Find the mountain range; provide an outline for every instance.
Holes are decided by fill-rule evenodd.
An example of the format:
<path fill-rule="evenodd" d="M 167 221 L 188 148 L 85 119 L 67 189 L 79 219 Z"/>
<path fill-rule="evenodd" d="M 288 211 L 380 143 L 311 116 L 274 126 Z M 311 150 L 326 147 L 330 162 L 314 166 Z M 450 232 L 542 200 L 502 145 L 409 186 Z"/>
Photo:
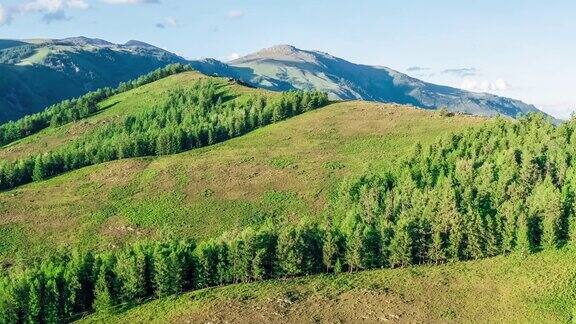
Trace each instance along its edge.
<path fill-rule="evenodd" d="M 240 80 L 252 86 L 279 91 L 294 89 L 316 89 L 327 92 L 332 100 L 350 100 L 359 99 L 371 101 L 401 103 L 427 109 L 445 108 L 449 111 L 491 116 L 499 114 L 514 117 L 539 110 L 532 105 L 517 100 L 484 93 L 472 92 L 422 81 L 386 67 L 356 64 L 323 52 L 303 50 L 289 45 L 274 46 L 226 63 L 214 59 L 188 60 L 165 50 L 143 42 L 132 40 L 124 44 L 115 44 L 104 40 L 81 37 L 62 39 L 0 40 L 0 94 L 0 121 L 16 119 L 24 115 L 36 112 L 54 103 L 106 86 L 114 86 L 171 63 L 188 63 L 203 74 L 223 76 Z"/>

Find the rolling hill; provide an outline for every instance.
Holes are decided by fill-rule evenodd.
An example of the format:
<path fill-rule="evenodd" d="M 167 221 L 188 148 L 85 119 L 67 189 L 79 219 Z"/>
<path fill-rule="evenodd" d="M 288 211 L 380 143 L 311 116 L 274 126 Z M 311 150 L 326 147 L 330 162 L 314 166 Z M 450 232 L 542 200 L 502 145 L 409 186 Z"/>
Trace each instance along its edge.
<path fill-rule="evenodd" d="M 332 99 L 345 100 L 362 100 L 392 103 L 407 104 L 426 109 L 436 109 L 444 107 L 451 111 L 490 116 L 499 114 L 514 117 L 538 110 L 533 106 L 520 101 L 484 93 L 476 93 L 424 82 L 386 67 L 355 64 L 322 52 L 302 50 L 288 45 L 275 46 L 227 63 L 212 59 L 205 59 L 188 61 L 174 54 L 143 42 L 133 40 L 123 44 L 114 44 L 103 40 L 80 37 L 57 40 L 0 40 L 0 100 L 0 121 L 13 120 L 42 109 L 61 100 L 79 96 L 89 91 L 104 87 L 115 87 L 120 83 L 172 63 L 187 63 L 204 74 L 235 78 L 253 86 L 276 91 L 295 89 L 316 89 L 328 93 Z"/>
<path fill-rule="evenodd" d="M 5 172 L 34 164 L 33 182 L 0 193 L 0 258 L 4 269 L 10 271 L 43 260 L 42 267 L 31 268 L 13 281 L 0 272 L 0 305 L 13 305 L 1 315 L 12 316 L 11 309 L 20 309 L 40 318 L 67 318 L 95 310 L 103 312 L 83 319 L 90 321 L 239 321 L 268 322 L 308 320 L 313 321 L 409 321 L 413 320 L 470 321 L 480 318 L 496 321 L 529 321 L 537 316 L 544 321 L 565 321 L 571 318 L 573 307 L 574 250 L 568 240 L 574 240 L 571 150 L 565 148 L 574 133 L 571 123 L 556 128 L 537 115 L 518 121 L 430 111 L 399 105 L 360 101 L 339 102 L 302 109 L 313 97 L 255 89 L 233 79 L 211 77 L 195 72 L 183 72 L 107 97 L 86 117 L 61 125 L 55 124 L 0 148 L 2 161 L 20 161 L 11 169 L 2 168 L 2 180 Z M 116 130 L 151 129 L 174 131 L 182 120 L 194 119 L 188 126 L 214 125 L 220 141 L 206 141 L 183 153 L 158 151 L 145 157 L 116 156 L 103 163 L 95 156 L 118 151 L 116 139 L 130 140 Z M 298 278 L 291 277 L 333 270 L 324 267 L 326 250 L 332 228 L 305 227 L 329 221 L 335 229 L 355 225 L 345 236 L 345 267 L 351 271 L 387 267 L 404 268 Z M 269 264 L 271 274 L 265 278 L 255 270 L 263 255 L 239 245 L 250 230 L 271 223 L 275 226 L 270 245 L 275 256 Z M 83 148 L 96 164 L 46 176 L 42 174 L 45 163 L 55 163 L 49 153 L 70 148 Z M 226 250 L 238 251 L 251 262 L 243 279 L 206 279 L 227 268 L 218 254 L 211 254 L 224 237 Z M 68 288 L 96 296 L 93 303 L 36 314 L 28 305 L 38 299 L 47 305 L 53 300 L 46 295 L 67 296 Z M 179 273 L 192 265 L 193 292 L 134 306 L 148 298 L 181 293 L 182 288 L 162 293 L 160 280 Z M 124 289 L 140 274 L 153 289 L 126 303 L 105 296 L 126 295 Z M 285 264 L 292 252 L 317 253 L 319 244 L 322 257 L 314 259 L 312 270 L 300 270 Z M 126 263 L 139 247 L 128 242 L 155 241 L 142 260 L 150 260 L 153 272 L 122 272 L 126 269 L 150 269 L 147 262 Z M 162 244 L 167 238 L 201 240 L 197 247 Z M 268 278 L 284 279 L 206 289 L 200 288 Z M 140 144 L 162 148 L 161 134 Z M 74 248 L 87 254 L 61 255 L 58 251 Z M 201 142 L 199 127 L 185 134 Z M 267 121 L 245 128 L 251 117 Z M 531 189 L 529 193 L 514 201 L 514 192 Z M 24 288 L 31 298 L 13 299 Z M 513 211 L 518 206 L 530 212 L 523 216 Z M 97 139 L 96 150 L 85 143 L 90 139 Z M 86 288 L 76 280 L 93 282 L 92 288 Z M 373 222 L 380 222 L 382 233 L 374 231 Z M 75 156 L 63 154 L 59 158 L 70 162 Z M 490 259 L 465 262 L 451 262 L 498 256 Z M 66 299 L 63 303 L 74 306 L 77 301 Z M 93 250 L 97 255 L 93 264 L 89 260 Z M 393 233 L 392 242 L 386 240 L 387 233 Z M 311 251 L 301 248 L 312 242 Z"/>
<path fill-rule="evenodd" d="M 1 193 L 0 254 L 3 258 L 18 259 L 46 254 L 51 250 L 70 245 L 105 248 L 143 237 L 158 238 L 167 233 L 200 238 L 212 237 L 225 231 L 260 222 L 267 215 L 296 221 L 304 217 L 320 217 L 341 177 L 384 167 L 411 151 L 414 142 L 430 143 L 435 137 L 484 122 L 483 118 L 458 115 L 450 117 L 431 112 L 394 105 L 352 101 L 334 104 L 252 132 L 244 136 L 215 145 L 175 155 L 126 159 L 88 167 Z M 99 104 L 99 114 L 58 127 L 49 128 L 1 148 L 0 157 L 9 161 L 35 154 L 56 150 L 107 124 L 120 120 L 126 115 L 147 109 L 167 99 L 171 89 L 184 88 L 205 77 L 195 71 L 172 76 L 112 97 Z M 248 95 L 255 92 L 276 96 L 273 92 L 247 88 L 225 79 L 217 79 L 227 92 Z M 205 226 L 204 219 L 210 219 L 215 226 Z"/>

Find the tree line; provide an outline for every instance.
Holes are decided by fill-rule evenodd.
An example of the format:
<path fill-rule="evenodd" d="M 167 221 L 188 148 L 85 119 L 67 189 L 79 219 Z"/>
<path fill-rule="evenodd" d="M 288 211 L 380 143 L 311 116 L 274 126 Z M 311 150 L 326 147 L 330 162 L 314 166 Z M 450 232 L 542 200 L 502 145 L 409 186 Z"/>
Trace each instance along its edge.
<path fill-rule="evenodd" d="M 361 235 L 366 231 L 375 231 L 381 240 L 390 243 L 381 251 L 389 257 L 388 263 L 393 266 L 417 263 L 439 263 L 454 260 L 471 260 L 516 251 L 531 253 L 543 249 L 560 247 L 572 240 L 576 241 L 575 194 L 576 122 L 570 121 L 556 127 L 542 115 L 535 114 L 513 121 L 497 118 L 461 133 L 448 135 L 429 147 L 416 146 L 413 153 L 396 169 L 377 174 L 367 174 L 347 182 L 341 189 L 336 222 L 343 228 Z"/>
<path fill-rule="evenodd" d="M 78 98 L 63 101 L 53 105 L 38 113 L 32 114 L 15 121 L 10 121 L 0 125 L 0 147 L 38 132 L 48 127 L 55 127 L 90 116 L 98 110 L 97 103 L 112 96 L 138 87 L 161 79 L 174 74 L 192 70 L 191 66 L 179 64 L 171 64 L 142 76 L 134 80 L 120 83 L 118 87 L 114 89 L 107 87 L 90 92 Z"/>
<path fill-rule="evenodd" d="M 59 254 L 39 264 L 20 271 L 12 271 L 0 281 L 0 307 L 4 322 L 45 322 L 70 320 L 81 314 L 93 311 L 110 311 L 121 305 L 136 304 L 147 299 L 172 295 L 191 290 L 234 283 L 325 273 L 440 263 L 482 258 L 510 252 L 531 253 L 544 249 L 555 249 L 576 240 L 576 219 L 574 213 L 574 157 L 575 123 L 571 122 L 555 127 L 541 115 L 531 115 L 516 122 L 496 119 L 461 133 L 449 135 L 426 148 L 416 145 L 413 153 L 395 169 L 379 174 L 366 174 L 343 182 L 329 216 L 319 222 L 302 221 L 299 225 L 269 223 L 257 229 L 248 228 L 241 232 L 197 243 L 191 240 L 156 242 L 142 242 L 106 253 L 78 252 Z"/>
<path fill-rule="evenodd" d="M 11 162 L 5 161 L 0 164 L 0 189 L 8 189 L 23 184 L 43 179 L 86 166 L 123 158 L 171 154 L 220 142 L 227 139 L 244 134 L 256 128 L 285 119 L 303 112 L 324 106 L 328 101 L 326 93 L 316 92 L 291 91 L 272 97 L 261 94 L 254 94 L 246 98 L 237 98 L 221 89 L 221 82 L 208 79 L 196 81 L 185 88 L 171 90 L 166 101 L 132 115 L 128 115 L 118 122 L 109 123 L 62 147 L 53 151 L 24 158 Z"/>

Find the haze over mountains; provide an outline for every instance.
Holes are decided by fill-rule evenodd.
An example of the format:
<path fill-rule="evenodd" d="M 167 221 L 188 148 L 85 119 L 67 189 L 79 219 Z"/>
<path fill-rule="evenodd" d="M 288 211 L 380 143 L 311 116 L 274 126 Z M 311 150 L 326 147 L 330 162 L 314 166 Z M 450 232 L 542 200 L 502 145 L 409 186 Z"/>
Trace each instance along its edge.
<path fill-rule="evenodd" d="M 251 85 L 271 90 L 316 89 L 327 92 L 331 98 L 344 100 L 355 99 L 406 104 L 428 109 L 446 108 L 451 111 L 490 116 L 500 114 L 514 117 L 539 110 L 533 106 L 520 101 L 484 93 L 477 93 L 424 82 L 386 67 L 355 64 L 322 52 L 302 50 L 286 45 L 271 47 L 227 63 L 212 59 L 189 61 L 177 55 L 143 42 L 133 40 L 123 44 L 114 44 L 104 40 L 81 37 L 58 40 L 0 40 L 0 103 L 0 121 L 14 119 L 40 110 L 51 104 L 106 86 L 116 86 L 120 82 L 130 80 L 157 68 L 172 63 L 189 63 L 200 72 L 211 75 L 218 75 L 239 79 Z"/>

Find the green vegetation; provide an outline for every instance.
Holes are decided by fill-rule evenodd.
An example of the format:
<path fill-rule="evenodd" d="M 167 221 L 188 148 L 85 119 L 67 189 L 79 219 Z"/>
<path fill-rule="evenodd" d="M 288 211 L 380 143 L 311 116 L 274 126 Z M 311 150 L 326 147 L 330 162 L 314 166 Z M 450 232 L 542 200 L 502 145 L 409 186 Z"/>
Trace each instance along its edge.
<path fill-rule="evenodd" d="M 335 222 L 348 236 L 383 242 L 377 247 L 379 264 L 394 266 L 425 263 L 440 263 L 450 260 L 465 260 L 482 258 L 518 250 L 524 253 L 531 253 L 543 249 L 553 249 L 564 245 L 576 236 L 574 201 L 576 184 L 574 160 L 576 152 L 572 146 L 576 124 L 571 122 L 555 127 L 541 115 L 532 115 L 515 122 L 502 119 L 462 133 L 449 135 L 427 148 L 417 145 L 412 155 L 400 166 L 378 175 L 366 175 L 343 186 L 338 202 L 341 211 L 336 213 Z M 367 254 L 368 260 L 355 259 L 355 267 L 365 268 L 364 263 L 371 264 L 373 257 Z"/>
<path fill-rule="evenodd" d="M 304 217 L 317 218 L 321 216 L 341 179 L 347 175 L 361 174 L 366 170 L 380 170 L 392 165 L 409 151 L 415 141 L 429 143 L 443 133 L 482 123 L 485 119 L 466 116 L 443 118 L 434 113 L 402 107 L 361 102 L 348 102 L 335 104 L 261 128 L 243 136 L 212 146 L 168 156 L 120 160 L 84 168 L 42 181 L 0 193 L 2 241 L 0 253 L 2 260 L 8 264 L 28 262 L 37 257 L 44 258 L 60 248 L 71 246 L 87 249 L 114 249 L 126 243 L 144 238 L 160 239 L 167 236 L 202 239 L 218 236 L 225 231 L 258 224 L 270 216 L 281 222 L 297 222 Z M 0 151 L 9 160 L 35 152 L 55 150 L 106 124 L 118 122 L 128 115 L 162 104 L 174 88 L 192 85 L 204 76 L 191 72 L 173 76 L 113 97 L 101 103 L 102 112 L 87 119 L 44 131 L 12 144 Z M 222 92 L 236 95 L 239 100 L 247 100 L 254 91 L 218 78 Z M 276 157 L 294 163 L 288 168 L 278 168 L 269 164 Z M 338 161 L 346 167 L 334 170 L 324 166 L 330 161 Z M 262 92 L 272 97 L 274 93 Z"/>
<path fill-rule="evenodd" d="M 122 83 L 115 89 L 106 87 L 86 94 L 78 98 L 67 100 L 53 105 L 41 112 L 26 116 L 16 121 L 11 121 L 0 125 L 0 146 L 8 144 L 17 140 L 34 134 L 48 127 L 55 127 L 90 116 L 98 110 L 97 103 L 112 96 L 141 86 L 184 71 L 191 71 L 191 67 L 179 64 L 172 64 L 131 81 Z"/>
<path fill-rule="evenodd" d="M 118 123 L 110 124 L 91 133 L 58 150 L 25 158 L 11 163 L 0 164 L 0 189 L 8 189 L 33 181 L 37 181 L 86 166 L 124 158 L 154 155 L 165 155 L 214 144 L 230 138 L 244 134 L 254 129 L 325 105 L 328 101 L 325 94 L 315 92 L 309 93 L 298 91 L 283 93 L 277 100 L 267 101 L 265 96 L 254 96 L 241 103 L 222 96 L 217 89 L 218 83 L 209 81 L 192 84 L 187 90 L 174 90 L 169 93 L 167 102 L 162 106 L 157 106 L 133 115 L 129 115 Z"/>
<path fill-rule="evenodd" d="M 22 45 L 14 47 L 7 48 L 1 49 L 0 47 L 0 64 L 17 64 L 22 60 L 34 54 L 36 46 L 29 44 L 25 44 L 27 45 Z"/>
<path fill-rule="evenodd" d="M 184 72 L 89 102 L 92 108 L 80 115 L 83 104 L 69 106 L 49 119 L 55 123 L 35 129 L 22 121 L 12 124 L 25 125 L 25 136 L 0 149 L 6 159 L 0 166 L 0 182 L 7 190 L 1 194 L 0 252 L 6 272 L 0 275 L 0 311 L 4 322 L 48 322 L 71 320 L 95 310 L 99 316 L 125 310 L 150 299 L 166 297 L 217 286 L 327 273 L 331 275 L 296 282 L 321 282 L 325 288 L 331 280 L 355 280 L 353 275 L 335 274 L 373 269 L 424 266 L 397 273 L 437 273 L 433 265 L 512 254 L 511 260 L 534 259 L 532 255 L 561 255 L 560 265 L 574 258 L 570 242 L 575 241 L 574 178 L 574 122 L 555 127 L 541 116 L 534 114 L 518 121 L 476 118 L 356 102 L 334 104 L 313 112 L 327 102 L 324 94 L 296 92 L 277 94 L 244 88 L 233 81 Z M 567 319 L 572 297 L 565 288 L 531 305 L 525 314 L 534 314 L 540 306 L 550 319 Z M 469 318 L 473 313 L 465 301 L 460 307 L 438 309 L 434 316 L 448 320 Z M 324 291 L 340 295 L 352 286 L 335 283 Z M 361 274 L 363 284 L 376 285 L 370 274 Z M 277 280 L 247 289 L 269 286 L 281 291 Z M 179 300 L 170 311 L 182 313 L 183 300 Z M 422 285 L 423 278 L 400 277 Z M 482 125 L 454 133 L 450 132 L 478 123 Z M 501 312 L 497 319 L 511 319 L 509 313 Z M 17 188 L 12 187 L 33 180 L 37 181 Z M 202 307 L 199 298 L 194 307 Z"/>
<path fill-rule="evenodd" d="M 197 246 L 189 241 L 151 244 L 148 248 L 127 247 L 123 250 L 96 256 L 96 267 L 80 266 L 89 273 L 71 273 L 67 279 L 63 269 L 73 268 L 74 258 L 64 255 L 20 273 L 12 273 L 5 279 L 3 295 L 7 318 L 51 320 L 70 318 L 77 302 L 67 296 L 84 299 L 94 295 L 94 301 L 79 308 L 76 312 L 108 310 L 118 304 L 152 296 L 163 297 L 191 289 L 274 278 L 387 267 L 404 267 L 417 264 L 438 264 L 443 262 L 484 258 L 517 250 L 523 254 L 557 249 L 575 238 L 572 181 L 572 150 L 566 148 L 572 139 L 574 125 L 568 123 L 556 128 L 540 116 L 529 116 L 516 123 L 501 119 L 461 134 L 451 135 L 423 151 L 419 144 L 407 160 L 382 176 L 361 177 L 358 181 L 346 183 L 335 201 L 334 217 L 321 225 L 304 222 L 299 225 L 273 224 L 257 230 L 247 229 L 237 235 L 227 235 L 217 240 L 204 241 Z M 136 249 L 144 251 L 139 261 L 119 263 L 119 256 L 136 255 Z M 84 290 L 77 282 L 86 277 L 92 278 L 87 285 L 93 289 Z M 151 285 L 133 289 L 133 281 Z M 93 259 L 89 253 L 79 255 L 81 260 Z M 130 299 L 121 294 L 128 288 Z M 57 308 L 46 302 L 58 301 Z M 51 281 L 62 283 L 52 287 Z M 42 312 L 55 307 L 56 311 Z"/>
<path fill-rule="evenodd" d="M 521 322 L 568 323 L 573 317 L 576 251 L 572 248 L 550 251 L 523 256 L 517 253 L 487 259 L 436 266 L 429 265 L 407 268 L 364 271 L 355 273 L 327 274 L 306 277 L 240 284 L 199 290 L 176 297 L 163 298 L 149 302 L 141 306 L 124 305 L 111 312 L 84 317 L 81 322 L 91 323 L 160 322 L 251 322 L 255 323 L 370 322 L 390 321 L 413 322 L 483 322 L 516 323 Z"/>

